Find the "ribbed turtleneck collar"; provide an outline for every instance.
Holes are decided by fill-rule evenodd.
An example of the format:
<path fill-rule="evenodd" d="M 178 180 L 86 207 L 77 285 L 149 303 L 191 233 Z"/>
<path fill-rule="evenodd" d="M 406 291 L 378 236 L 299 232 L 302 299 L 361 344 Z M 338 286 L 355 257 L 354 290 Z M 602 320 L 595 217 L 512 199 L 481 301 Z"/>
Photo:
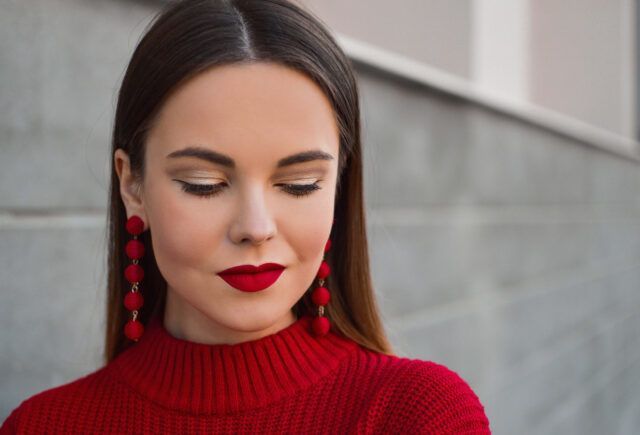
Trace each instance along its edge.
<path fill-rule="evenodd" d="M 166 330 L 160 317 L 156 317 L 151 320 L 140 340 L 120 354 L 112 363 L 122 380 L 145 397 L 166 407 L 199 414 L 224 414 L 262 406 L 310 385 L 327 375 L 346 357 L 353 353 L 358 347 L 357 343 L 332 331 L 322 337 L 316 337 L 311 330 L 311 316 L 303 316 L 287 327 L 275 333 L 258 339 L 235 344 L 202 344 L 174 337 Z"/>

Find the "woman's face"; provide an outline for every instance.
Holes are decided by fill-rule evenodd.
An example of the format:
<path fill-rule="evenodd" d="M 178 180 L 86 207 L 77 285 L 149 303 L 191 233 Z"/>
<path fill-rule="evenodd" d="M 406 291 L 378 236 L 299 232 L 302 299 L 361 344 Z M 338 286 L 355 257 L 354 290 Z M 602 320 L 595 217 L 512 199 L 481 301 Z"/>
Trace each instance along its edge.
<path fill-rule="evenodd" d="M 278 64 L 255 63 L 219 66 L 197 75 L 173 92 L 163 106 L 148 135 L 145 158 L 146 172 L 141 186 L 137 190 L 130 173 L 127 155 L 120 148 L 115 155 L 121 193 L 129 216 L 138 214 L 149 230 L 158 267 L 168 284 L 164 325 L 174 336 L 204 343 L 236 343 L 274 333 L 296 320 L 291 309 L 313 283 L 322 259 L 333 221 L 339 145 L 339 135 L 330 103 L 318 86 L 303 74 Z M 269 288 L 255 292 L 238 291 L 217 273 L 238 265 L 258 265 L 277 262 L 286 268 Z M 326 157 L 288 164 L 284 159 L 313 150 Z M 179 154 L 189 148 L 201 150 L 196 154 L 215 156 L 210 159 Z M 203 190 L 189 192 L 190 185 Z"/>

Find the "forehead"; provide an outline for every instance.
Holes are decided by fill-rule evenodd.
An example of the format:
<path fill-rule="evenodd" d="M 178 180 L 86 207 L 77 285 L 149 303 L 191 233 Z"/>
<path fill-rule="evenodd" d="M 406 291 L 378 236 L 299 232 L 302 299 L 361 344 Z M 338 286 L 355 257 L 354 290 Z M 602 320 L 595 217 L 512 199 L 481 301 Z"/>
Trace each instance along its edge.
<path fill-rule="evenodd" d="M 320 88 L 307 76 L 293 69 L 275 63 L 253 63 L 217 66 L 199 74 L 182 85 L 169 96 L 160 111 L 149 137 L 154 144 L 150 148 L 163 156 L 192 144 L 208 144 L 213 149 L 239 158 L 248 157 L 261 158 L 310 149 L 320 149 L 337 156 L 339 135 L 331 104 Z"/>

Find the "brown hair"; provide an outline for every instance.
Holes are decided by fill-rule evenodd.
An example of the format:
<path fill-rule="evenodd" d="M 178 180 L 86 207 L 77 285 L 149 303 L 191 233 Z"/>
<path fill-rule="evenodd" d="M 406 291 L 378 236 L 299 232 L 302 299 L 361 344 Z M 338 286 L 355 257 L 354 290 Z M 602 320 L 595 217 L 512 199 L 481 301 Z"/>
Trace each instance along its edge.
<path fill-rule="evenodd" d="M 369 349 L 391 355 L 391 346 L 385 334 L 373 291 L 370 273 L 363 195 L 363 179 L 358 88 L 350 62 L 320 20 L 304 9 L 286 0 L 189 0 L 170 2 L 153 18 L 133 53 L 119 91 L 112 137 L 112 156 L 117 148 L 122 148 L 129 156 L 132 173 L 138 182 L 144 179 L 144 159 L 146 135 L 158 111 L 172 90 L 202 71 L 217 65 L 252 62 L 276 62 L 306 74 L 320 87 L 331 102 L 340 134 L 335 219 L 331 237 L 332 246 L 326 257 L 332 271 L 326 282 L 332 296 L 325 312 L 331 322 L 332 328 Z M 124 294 L 129 291 L 123 270 L 130 262 L 123 249 L 131 236 L 125 231 L 126 215 L 112 157 L 108 225 L 108 274 L 104 361 L 108 363 L 133 343 L 124 337 L 123 328 L 130 315 L 123 305 Z M 141 288 L 145 301 L 138 318 L 145 326 L 151 317 L 164 313 L 167 285 L 158 268 L 152 248 L 149 232 L 145 231 L 139 237 L 146 247 L 145 256 L 139 260 L 145 274 Z M 296 316 L 315 312 L 308 292 L 292 307 Z"/>

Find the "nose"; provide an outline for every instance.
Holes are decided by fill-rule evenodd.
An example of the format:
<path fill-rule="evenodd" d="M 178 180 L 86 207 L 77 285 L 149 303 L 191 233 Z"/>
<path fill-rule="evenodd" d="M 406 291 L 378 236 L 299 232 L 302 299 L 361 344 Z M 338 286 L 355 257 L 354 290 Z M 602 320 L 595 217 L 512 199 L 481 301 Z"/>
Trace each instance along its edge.
<path fill-rule="evenodd" d="M 266 203 L 264 195 L 258 187 L 245 195 L 241 195 L 238 206 L 238 211 L 230 229 L 230 239 L 237 244 L 245 242 L 247 240 L 253 244 L 260 245 L 273 237 L 276 231 L 273 217 Z"/>

